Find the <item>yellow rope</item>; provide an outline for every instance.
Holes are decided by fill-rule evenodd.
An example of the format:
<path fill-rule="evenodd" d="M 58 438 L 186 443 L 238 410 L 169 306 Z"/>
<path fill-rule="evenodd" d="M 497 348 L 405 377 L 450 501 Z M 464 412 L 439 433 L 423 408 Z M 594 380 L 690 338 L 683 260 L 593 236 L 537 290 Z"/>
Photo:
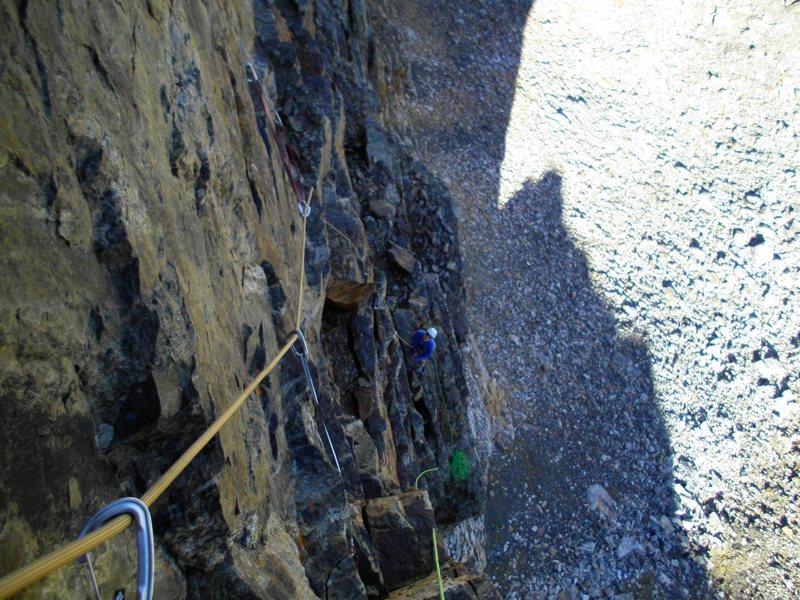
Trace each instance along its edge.
<path fill-rule="evenodd" d="M 0 600 L 6 599 L 47 575 L 77 559 L 101 544 L 108 541 L 126 529 L 131 521 L 131 517 L 126 515 L 117 518 L 88 535 L 65 546 L 13 573 L 0 580 Z M 144 505 L 151 506 L 225 424 L 263 380 L 274 368 L 298 338 L 294 333 L 277 355 L 241 394 L 236 400 L 141 498 Z"/>
<path fill-rule="evenodd" d="M 438 550 L 437 545 L 435 528 L 432 528 L 433 550 L 434 558 L 436 569 L 438 588 L 440 600 L 444 600 L 445 599 L 440 567 L 438 556 Z"/>
<path fill-rule="evenodd" d="M 401 342 L 410 348 L 414 349 L 413 345 L 404 340 L 402 336 L 400 336 L 398 332 L 395 332 L 396 337 L 398 337 Z"/>
<path fill-rule="evenodd" d="M 90 551 L 102 543 L 117 535 L 126 529 L 132 519 L 128 514 L 114 519 L 102 527 L 89 534 L 5 577 L 0 582 L 0 599 L 9 598 L 26 587 Z"/>
<path fill-rule="evenodd" d="M 126 529 L 133 519 L 128 515 L 123 515 L 114 519 L 95 531 L 59 549 L 0 579 L 0 600 L 9 598 L 47 575 L 81 557 L 103 543 L 108 541 Z M 264 368 L 234 402 L 161 477 L 141 498 L 142 502 L 150 507 L 237 411 L 249 396 L 275 367 L 299 337 L 294 333 L 271 362 Z M 301 253 L 300 280 L 296 329 L 300 329 L 304 282 L 304 261 L 306 237 L 306 218 L 304 215 Z M 308 198 L 309 203 L 313 189 Z"/>
<path fill-rule="evenodd" d="M 148 506 L 152 505 L 155 501 L 188 465 L 240 407 L 261 382 L 274 368 L 298 338 L 297 334 L 293 334 L 275 357 L 259 374 L 241 394 L 233 404 L 227 409 L 175 463 L 141 498 L 142 502 Z"/>
<path fill-rule="evenodd" d="M 361 254 L 361 253 L 349 236 L 333 225 L 326 220 L 325 223 L 326 227 L 328 227 L 332 229 L 347 241 L 348 241 L 350 245 L 354 250 L 357 256 Z"/>

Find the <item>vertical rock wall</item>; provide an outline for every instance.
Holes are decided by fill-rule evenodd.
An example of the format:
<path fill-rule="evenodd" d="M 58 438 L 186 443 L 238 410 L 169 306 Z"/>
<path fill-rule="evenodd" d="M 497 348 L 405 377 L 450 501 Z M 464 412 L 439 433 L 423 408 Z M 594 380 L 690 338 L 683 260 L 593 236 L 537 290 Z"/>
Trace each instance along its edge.
<path fill-rule="evenodd" d="M 461 263 L 452 202 L 446 189 L 401 153 L 381 125 L 382 106 L 404 83 L 403 61 L 373 33 L 374 16 L 363 2 L 150 2 L 140 4 L 0 3 L 0 266 L 0 418 L 4 432 L 0 458 L 0 574 L 8 573 L 72 538 L 90 514 L 117 497 L 142 494 L 234 399 L 278 351 L 293 328 L 299 290 L 302 225 L 270 126 L 249 91 L 243 65 L 252 60 L 289 133 L 290 153 L 307 187 L 315 190 L 307 231 L 303 324 L 322 406 L 316 410 L 298 363 L 290 354 L 154 506 L 157 597 L 249 598 L 378 597 L 430 574 L 430 527 L 457 527 L 482 515 L 488 438 L 479 385 L 469 384 L 469 334 L 464 315 Z M 125 534 L 99 549 L 94 562 L 102 590 L 132 589 L 136 566 L 132 536 Z M 22 598 L 85 597 L 89 584 L 83 569 L 68 566 L 26 591 Z M 436 360 L 422 373 L 413 369 L 407 342 L 417 326 L 438 327 Z M 465 453 L 473 469 L 463 482 L 447 475 L 448 462 L 456 450 Z M 441 470 L 425 478 L 428 492 L 408 492 L 420 470 L 436 466 Z M 343 471 L 339 476 L 321 424 L 326 423 Z M 460 547 L 461 558 L 474 562 L 479 550 Z M 468 586 L 473 597 L 489 594 L 484 587 Z"/>

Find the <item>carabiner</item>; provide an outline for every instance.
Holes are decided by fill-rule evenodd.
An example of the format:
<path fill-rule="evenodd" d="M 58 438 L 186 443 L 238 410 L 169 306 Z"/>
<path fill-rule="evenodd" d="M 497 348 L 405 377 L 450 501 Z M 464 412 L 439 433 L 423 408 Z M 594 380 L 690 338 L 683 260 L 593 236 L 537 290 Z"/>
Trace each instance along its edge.
<path fill-rule="evenodd" d="M 77 538 L 80 538 L 95 530 L 120 514 L 130 513 L 136 522 L 137 532 L 138 569 L 137 600 L 152 600 L 154 577 L 154 544 L 151 515 L 148 508 L 140 499 L 132 497 L 125 497 L 112 502 L 93 515 L 80 531 Z M 100 594 L 95 581 L 89 553 L 78 559 L 79 563 L 86 562 L 94 585 L 96 594 Z"/>
<path fill-rule="evenodd" d="M 292 334 L 297 335 L 297 340 L 292 344 L 291 348 L 294 354 L 299 357 L 308 357 L 309 354 L 307 344 L 304 336 L 301 330 L 297 329 L 290 332 L 290 338 Z M 298 352 L 295 348 L 295 344 L 299 342 L 302 346 L 302 351 Z"/>

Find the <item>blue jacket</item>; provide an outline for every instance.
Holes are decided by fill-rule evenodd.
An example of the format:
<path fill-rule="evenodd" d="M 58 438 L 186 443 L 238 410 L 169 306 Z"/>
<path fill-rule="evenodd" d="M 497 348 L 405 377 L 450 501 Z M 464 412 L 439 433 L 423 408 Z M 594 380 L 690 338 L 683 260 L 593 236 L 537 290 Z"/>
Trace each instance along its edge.
<path fill-rule="evenodd" d="M 412 345 L 416 354 L 412 360 L 417 361 L 427 359 L 431 357 L 435 349 L 436 345 L 434 339 L 423 340 L 423 336 L 427 333 L 423 328 L 415 331 L 412 341 Z"/>

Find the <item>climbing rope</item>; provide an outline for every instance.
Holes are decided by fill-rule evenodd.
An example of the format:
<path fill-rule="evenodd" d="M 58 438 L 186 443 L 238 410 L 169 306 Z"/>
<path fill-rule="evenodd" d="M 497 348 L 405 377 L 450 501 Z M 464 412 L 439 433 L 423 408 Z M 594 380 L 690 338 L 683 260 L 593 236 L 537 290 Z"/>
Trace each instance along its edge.
<path fill-rule="evenodd" d="M 101 544 L 109 541 L 127 528 L 133 519 L 128 515 L 123 515 L 115 518 L 96 530 L 4 577 L 0 581 L 0 600 L 5 600 L 40 579 L 86 554 Z M 258 375 L 236 400 L 168 470 L 140 499 L 149 508 L 235 413 L 266 376 L 272 371 L 298 338 L 294 333 L 276 356 Z"/>
<path fill-rule="evenodd" d="M 440 600 L 445 600 L 443 585 L 440 566 L 439 562 L 435 526 L 432 530 L 433 551 L 437 577 L 438 588 Z"/>
<path fill-rule="evenodd" d="M 197 440 L 141 497 L 140 501 L 148 509 L 185 469 L 188 465 L 231 418 L 300 338 L 299 333 L 302 317 L 305 262 L 306 228 L 313 188 L 306 199 L 298 173 L 288 157 L 284 135 L 283 143 L 276 137 L 283 161 L 294 190 L 303 224 L 301 245 L 300 280 L 296 320 L 296 329 L 275 357 L 255 378 L 230 406 L 209 427 Z M 117 536 L 131 524 L 132 518 L 128 513 L 114 518 L 95 530 L 0 579 L 0 600 L 5 600 L 49 574 L 87 554 L 93 549 Z M 248 81 L 250 81 L 249 70 L 255 75 L 252 64 L 248 63 Z M 263 101 L 263 92 L 258 85 L 259 91 Z M 334 452 L 337 470 L 339 465 Z M 312 389 L 317 400 L 312 381 Z"/>
<path fill-rule="evenodd" d="M 438 587 L 440 600 L 444 600 L 444 593 L 438 556 L 438 551 L 435 527 L 432 527 L 433 553 L 437 577 Z M 428 473 L 438 470 L 438 467 L 424 470 L 417 477 L 415 481 L 415 488 L 418 488 L 419 481 L 422 476 Z"/>
<path fill-rule="evenodd" d="M 462 451 L 459 450 L 452 453 L 448 462 L 450 474 L 455 481 L 464 481 L 469 478 L 472 466 L 467 455 Z"/>
<path fill-rule="evenodd" d="M 435 354 L 432 358 L 434 366 L 434 371 L 437 391 L 440 401 L 437 405 L 437 412 L 441 412 L 443 416 L 442 420 L 446 427 L 448 443 L 452 446 L 454 437 L 452 424 L 449 417 L 446 402 L 444 391 L 444 387 Z M 464 481 L 469 477 L 472 467 L 468 457 L 464 452 L 457 450 L 451 454 L 448 463 L 449 473 L 452 478 L 457 481 Z M 404 344 L 410 348 L 414 348 L 400 336 L 398 332 L 395 332 L 395 336 Z M 416 488 L 419 477 L 431 470 L 426 470 L 417 477 Z"/>
<path fill-rule="evenodd" d="M 324 222 L 325 226 L 332 229 L 348 242 L 355 252 L 358 257 L 361 253 L 349 236 L 333 225 L 326 220 Z"/>
<path fill-rule="evenodd" d="M 395 336 L 404 344 L 408 347 L 413 349 L 413 345 L 409 343 L 401 336 L 399 334 L 396 330 L 395 332 Z"/>
<path fill-rule="evenodd" d="M 423 471 L 418 475 L 415 481 L 414 487 L 418 489 L 418 484 L 421 477 L 426 474 L 432 472 L 436 471 L 440 468 L 438 467 L 433 467 L 435 468 L 430 468 Z"/>
<path fill-rule="evenodd" d="M 446 424 L 448 443 L 452 445 L 454 437 L 453 436 L 453 429 L 448 415 L 443 383 L 441 379 L 436 357 L 435 354 L 432 358 L 434 366 L 434 370 L 436 382 L 436 387 L 439 398 L 441 402 L 437 407 L 437 411 L 441 408 L 441 412 L 444 416 L 443 421 Z M 408 343 L 396 330 L 394 336 L 398 338 L 403 344 L 412 349 L 414 348 L 412 344 Z"/>
<path fill-rule="evenodd" d="M 432 358 L 434 366 L 434 373 L 436 381 L 436 387 L 440 401 L 441 411 L 444 416 L 443 420 L 447 427 L 448 436 L 448 443 L 452 445 L 454 437 L 453 434 L 453 428 L 448 414 L 443 382 L 442 382 L 438 365 L 438 362 L 435 355 Z"/>

